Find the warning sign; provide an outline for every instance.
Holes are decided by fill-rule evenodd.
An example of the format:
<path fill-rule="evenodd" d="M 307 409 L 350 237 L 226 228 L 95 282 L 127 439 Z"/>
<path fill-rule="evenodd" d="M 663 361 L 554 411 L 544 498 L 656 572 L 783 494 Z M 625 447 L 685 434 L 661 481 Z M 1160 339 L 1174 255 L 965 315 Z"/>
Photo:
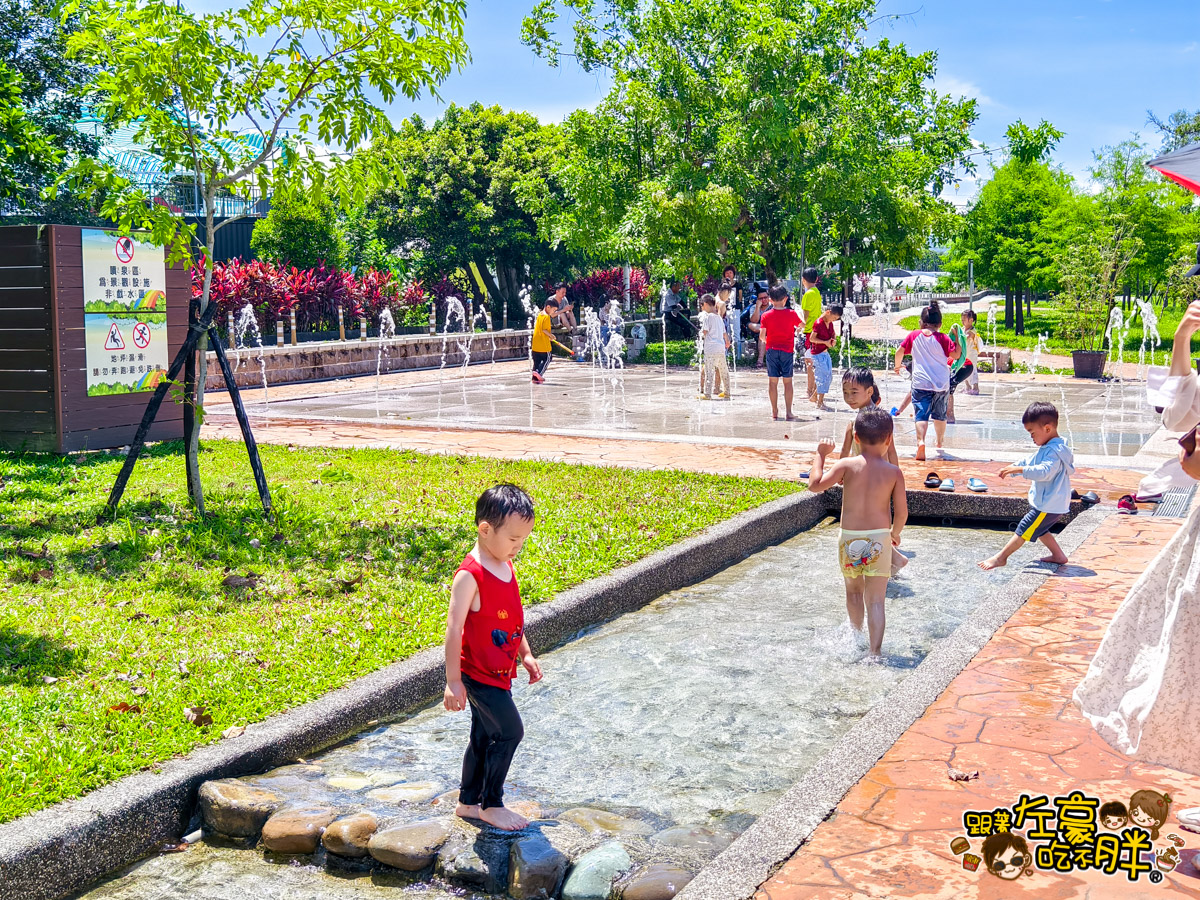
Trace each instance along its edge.
<path fill-rule="evenodd" d="M 125 349 L 125 344 L 118 326 L 115 322 L 112 322 L 104 346 L 105 350 L 121 350 Z"/>
<path fill-rule="evenodd" d="M 165 262 L 163 249 L 131 236 L 84 228 L 81 235 L 83 263 L 87 396 L 102 396 L 154 390 L 166 373 L 168 365 L 166 306 Z"/>

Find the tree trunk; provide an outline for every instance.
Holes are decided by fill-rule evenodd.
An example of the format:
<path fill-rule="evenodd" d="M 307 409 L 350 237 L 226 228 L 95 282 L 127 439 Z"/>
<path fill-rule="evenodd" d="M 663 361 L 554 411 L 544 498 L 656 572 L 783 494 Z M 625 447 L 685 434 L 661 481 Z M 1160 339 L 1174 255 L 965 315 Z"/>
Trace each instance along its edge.
<path fill-rule="evenodd" d="M 1014 328 L 1013 291 L 1012 286 L 1005 285 L 1005 301 L 1004 324 L 1005 329 L 1010 330 Z"/>
<path fill-rule="evenodd" d="M 1015 322 L 1014 333 L 1019 336 L 1025 334 L 1024 313 L 1024 308 L 1022 304 L 1022 296 L 1024 289 L 1022 285 L 1017 285 L 1015 292 Z"/>
<path fill-rule="evenodd" d="M 1031 304 L 1032 300 L 1032 290 L 1026 285 L 1025 290 L 1026 316 L 1031 316 L 1032 314 Z"/>
<path fill-rule="evenodd" d="M 185 390 L 185 422 L 189 411 L 186 406 L 190 399 L 192 407 L 193 425 L 190 434 L 185 435 L 185 463 L 189 495 L 199 515 L 204 516 L 204 499 L 199 467 L 199 435 L 204 413 L 204 398 L 207 369 L 208 334 L 206 330 L 198 335 L 194 360 L 195 381 L 191 387 Z M 203 319 L 210 301 L 214 261 L 213 257 L 215 244 L 214 221 L 215 190 L 206 187 L 205 194 L 205 271 L 203 288 L 197 310 L 197 320 Z"/>

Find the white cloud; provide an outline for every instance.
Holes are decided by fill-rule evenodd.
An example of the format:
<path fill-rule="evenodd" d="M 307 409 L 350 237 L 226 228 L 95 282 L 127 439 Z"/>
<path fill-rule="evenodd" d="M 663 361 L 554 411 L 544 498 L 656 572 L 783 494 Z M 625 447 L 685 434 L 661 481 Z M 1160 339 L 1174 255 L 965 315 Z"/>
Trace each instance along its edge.
<path fill-rule="evenodd" d="M 970 81 L 961 79 L 945 73 L 938 73 L 934 80 L 934 86 L 940 93 L 947 94 L 957 97 L 964 96 L 976 100 L 980 106 L 997 106 L 996 102 L 982 91 L 981 87 Z"/>
<path fill-rule="evenodd" d="M 1183 51 L 1185 53 L 1191 53 L 1196 51 L 1200 47 L 1200 43 L 1193 41 L 1184 46 Z"/>

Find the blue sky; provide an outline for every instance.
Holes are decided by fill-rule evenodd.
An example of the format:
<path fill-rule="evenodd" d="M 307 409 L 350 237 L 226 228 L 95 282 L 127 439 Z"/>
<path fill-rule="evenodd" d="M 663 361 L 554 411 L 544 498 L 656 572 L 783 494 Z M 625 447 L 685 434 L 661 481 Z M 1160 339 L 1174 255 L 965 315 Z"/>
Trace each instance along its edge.
<path fill-rule="evenodd" d="M 1200 108 L 1200 0 L 1005 0 L 999 3 L 970 0 L 884 0 L 879 7 L 880 14 L 908 14 L 875 27 L 876 33 L 920 51 L 938 51 L 938 88 L 978 98 L 981 115 L 974 136 L 990 146 L 1001 144 L 1005 127 L 1019 117 L 1032 124 L 1045 117 L 1066 133 L 1056 157 L 1070 173 L 1086 179 L 1093 149 L 1126 139 L 1138 131 L 1157 148 L 1158 140 L 1145 125 L 1147 108 L 1163 116 L 1181 107 Z M 559 70 L 551 69 L 519 42 L 521 22 L 533 0 L 470 0 L 467 31 L 473 62 L 441 87 L 443 98 L 463 105 L 475 101 L 531 111 L 544 120 L 558 120 L 575 108 L 595 105 L 608 86 L 601 76 L 584 74 L 567 59 Z M 397 121 L 415 112 L 434 118 L 441 107 L 431 100 L 393 104 L 390 112 Z M 970 179 L 961 186 L 958 199 L 961 203 L 975 191 Z"/>

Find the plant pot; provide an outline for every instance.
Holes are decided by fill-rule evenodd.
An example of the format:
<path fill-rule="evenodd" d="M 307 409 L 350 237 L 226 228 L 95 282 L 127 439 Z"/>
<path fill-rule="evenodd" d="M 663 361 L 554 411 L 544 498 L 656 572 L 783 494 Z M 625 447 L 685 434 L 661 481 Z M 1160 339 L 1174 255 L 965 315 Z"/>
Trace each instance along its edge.
<path fill-rule="evenodd" d="M 1074 376 L 1078 378 L 1087 378 L 1098 379 L 1103 376 L 1107 355 L 1107 351 L 1073 350 L 1072 357 L 1074 372 Z"/>

